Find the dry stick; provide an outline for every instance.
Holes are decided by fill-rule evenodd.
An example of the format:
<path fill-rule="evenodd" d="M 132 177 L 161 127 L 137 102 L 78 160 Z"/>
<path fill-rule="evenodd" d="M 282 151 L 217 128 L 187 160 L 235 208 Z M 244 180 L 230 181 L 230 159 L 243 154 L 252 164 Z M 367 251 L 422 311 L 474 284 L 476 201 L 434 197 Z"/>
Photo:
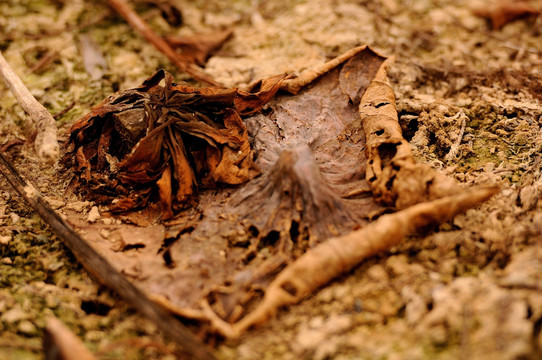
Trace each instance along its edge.
<path fill-rule="evenodd" d="M 18 102 L 28 115 L 35 126 L 37 133 L 35 140 L 35 149 L 40 159 L 47 163 L 55 163 L 59 155 L 59 145 L 57 139 L 57 130 L 55 120 L 47 110 L 35 99 L 19 77 L 15 73 L 0 51 L 0 72 L 7 86 L 16 98 Z"/>
<path fill-rule="evenodd" d="M 197 80 L 214 86 L 222 86 L 214 80 L 208 75 L 204 73 L 201 69 L 192 64 L 185 63 L 180 57 L 163 38 L 157 35 L 150 27 L 133 9 L 125 0 L 109 0 L 109 4 L 136 30 L 161 52 L 168 57 L 173 64 L 182 71 L 187 73 Z"/>
<path fill-rule="evenodd" d="M 203 359 L 208 360 L 215 359 L 209 350 L 186 328 L 164 310 L 156 305 L 144 294 L 126 279 L 106 260 L 101 256 L 64 220 L 53 210 L 34 187 L 23 179 L 5 156 L 0 152 L 0 171 L 13 187 L 31 206 L 64 242 L 89 273 L 98 281 L 116 292 L 136 309 L 151 320 L 172 340 L 181 346 L 195 359 Z"/>

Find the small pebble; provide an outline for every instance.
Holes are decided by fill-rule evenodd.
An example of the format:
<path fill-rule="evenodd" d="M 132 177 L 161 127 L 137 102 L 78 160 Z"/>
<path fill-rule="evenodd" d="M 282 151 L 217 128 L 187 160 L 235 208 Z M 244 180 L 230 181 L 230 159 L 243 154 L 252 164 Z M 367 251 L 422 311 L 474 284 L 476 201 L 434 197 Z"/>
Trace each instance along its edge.
<path fill-rule="evenodd" d="M 11 218 L 12 224 L 15 224 L 19 222 L 20 218 L 21 217 L 17 214 L 12 212 L 12 213 L 9 214 Z"/>
<path fill-rule="evenodd" d="M 97 206 L 93 206 L 88 214 L 87 220 L 89 221 L 87 222 L 93 223 L 97 221 L 101 216 L 100 214 Z"/>
<path fill-rule="evenodd" d="M 37 334 L 37 329 L 35 325 L 31 322 L 27 320 L 25 320 L 20 323 L 19 324 L 17 329 L 19 333 L 26 335 L 33 335 Z"/>

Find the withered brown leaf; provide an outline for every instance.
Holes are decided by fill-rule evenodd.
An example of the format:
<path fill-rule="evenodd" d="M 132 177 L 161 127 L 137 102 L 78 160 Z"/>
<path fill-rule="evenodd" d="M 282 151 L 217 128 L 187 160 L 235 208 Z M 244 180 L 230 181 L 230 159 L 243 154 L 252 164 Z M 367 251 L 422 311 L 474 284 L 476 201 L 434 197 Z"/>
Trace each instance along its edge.
<path fill-rule="evenodd" d="M 429 167 L 416 163 L 398 126 L 394 95 L 387 78 L 387 60 L 365 46 L 350 53 L 349 60 L 336 62 L 315 80 L 295 95 L 280 94 L 270 101 L 265 110 L 255 113 L 265 97 L 270 97 L 278 81 L 274 79 L 255 84 L 249 93 L 238 91 L 233 107 L 240 115 L 254 113 L 244 120 L 247 142 L 257 157 L 248 169 L 258 167 L 263 173 L 240 188 L 204 190 L 200 192 L 200 215 L 186 214 L 190 220 L 178 222 L 161 245 L 152 240 L 142 248 L 139 256 L 121 260 L 105 241 L 96 240 L 95 244 L 123 271 L 130 271 L 136 260 L 142 265 L 133 280 L 152 294 L 155 300 L 178 315 L 211 323 L 211 330 L 228 337 L 235 337 L 248 328 L 264 321 L 275 313 L 278 307 L 296 302 L 340 274 L 350 269 L 362 259 L 397 243 L 402 237 L 432 224 L 439 223 L 491 196 L 496 188 L 473 189 L 459 196 L 454 195 L 461 190 L 453 181 L 435 174 Z M 157 182 L 163 197 L 176 199 L 173 185 L 175 161 L 169 161 Z M 207 169 L 218 169 L 213 157 L 218 146 L 207 146 L 211 154 L 195 153 L 192 158 L 203 158 Z M 222 118 L 224 128 L 240 128 L 239 117 L 228 118 L 225 114 Z M 221 144 L 218 133 L 205 133 L 206 141 Z M 382 216 L 377 222 L 369 223 L 382 212 L 404 209 L 393 214 Z M 153 142 L 165 141 L 169 135 L 164 131 Z M 99 144 L 80 153 L 92 152 Z M 195 166 L 194 173 L 199 180 L 199 169 Z M 221 153 L 237 149 L 229 146 Z M 192 148 L 185 146 L 188 152 L 193 153 Z M 98 224 L 84 226 L 96 228 Z"/>
<path fill-rule="evenodd" d="M 238 184 L 248 181 L 260 173 L 253 161 L 247 131 L 241 117 L 257 111 L 277 92 L 284 76 L 279 76 L 264 80 L 257 92 L 234 89 L 204 88 L 199 89 L 173 83 L 173 76 L 161 69 L 139 87 L 113 94 L 72 126 L 68 151 L 64 159 L 69 166 L 74 160 L 75 170 L 80 176 L 79 184 L 99 202 L 111 201 L 111 196 L 119 197 L 120 201 L 111 209 L 115 211 L 125 211 L 146 205 L 150 197 L 159 196 L 163 218 L 171 218 L 174 212 L 196 202 L 198 186 L 206 187 L 215 183 Z"/>

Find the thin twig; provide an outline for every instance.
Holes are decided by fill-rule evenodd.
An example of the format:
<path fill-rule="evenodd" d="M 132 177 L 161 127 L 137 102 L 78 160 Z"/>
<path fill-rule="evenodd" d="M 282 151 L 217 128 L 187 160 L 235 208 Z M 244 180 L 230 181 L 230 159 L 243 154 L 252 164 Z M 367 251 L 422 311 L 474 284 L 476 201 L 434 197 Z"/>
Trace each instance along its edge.
<path fill-rule="evenodd" d="M 72 252 L 78 260 L 95 279 L 116 292 L 141 313 L 154 322 L 170 339 L 174 341 L 187 351 L 195 359 L 201 359 L 210 360 L 215 358 L 210 351 L 185 327 L 164 310 L 156 305 L 143 293 L 125 278 L 104 258 L 100 255 L 63 219 L 54 211 L 31 184 L 25 181 L 7 158 L 0 152 L 0 171 L 12 186 L 31 206 L 54 231 Z"/>
<path fill-rule="evenodd" d="M 137 31 L 159 50 L 161 52 L 168 57 L 171 62 L 180 70 L 187 73 L 197 80 L 213 86 L 222 86 L 214 80 L 208 75 L 203 72 L 200 68 L 192 64 L 188 64 L 182 60 L 182 59 L 163 38 L 156 34 L 150 27 L 135 11 L 126 0 L 109 0 L 109 4 Z"/>
<path fill-rule="evenodd" d="M 30 117 L 37 131 L 35 142 L 35 149 L 40 159 L 47 163 L 55 163 L 59 155 L 59 145 L 57 139 L 57 130 L 55 120 L 43 105 L 42 105 L 35 99 L 19 77 L 15 73 L 0 51 L 0 72 L 6 84 L 16 98 L 20 105 Z"/>

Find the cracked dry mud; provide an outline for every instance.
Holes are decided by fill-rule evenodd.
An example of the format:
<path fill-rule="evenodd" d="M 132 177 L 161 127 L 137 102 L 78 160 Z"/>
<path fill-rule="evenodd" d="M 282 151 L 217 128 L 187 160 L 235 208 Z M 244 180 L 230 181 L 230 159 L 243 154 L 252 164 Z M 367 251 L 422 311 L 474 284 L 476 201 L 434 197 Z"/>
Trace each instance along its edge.
<path fill-rule="evenodd" d="M 374 257 L 299 304 L 280 312 L 275 319 L 237 339 L 217 343 L 218 358 L 386 358 L 390 359 L 537 358 L 541 355 L 542 264 L 541 165 L 541 20 L 529 19 L 511 23 L 499 31 L 490 31 L 484 21 L 471 15 L 468 2 L 426 1 L 421 2 L 377 1 L 323 1 L 260 2 L 257 14 L 250 2 L 211 1 L 199 5 L 180 1 L 186 25 L 179 29 L 172 28 L 153 10 L 141 9 L 150 23 L 162 33 L 188 34 L 234 23 L 234 35 L 207 64 L 206 71 L 227 86 L 239 86 L 282 72 L 303 72 L 363 42 L 397 59 L 389 74 L 397 102 L 399 122 L 417 160 L 467 186 L 478 184 L 500 184 L 501 192 L 483 205 L 458 216 L 427 236 L 412 236 L 386 253 Z M 71 326 L 92 350 L 111 357 L 167 358 L 172 345 L 162 340 L 153 326 L 133 313 L 120 301 L 90 281 L 67 252 L 2 182 L 1 217 L 0 311 L 2 339 L 0 353 L 4 358 L 37 358 L 44 316 L 52 312 Z M 84 69 L 78 50 L 78 30 L 38 39 L 28 36 L 90 19 L 108 8 L 105 3 L 26 1 L 8 1 L 0 4 L 1 50 L 35 95 L 54 114 L 76 100 L 75 107 L 58 120 L 65 135 L 66 127 L 115 90 L 135 87 L 159 67 L 165 67 L 178 79 L 183 79 L 162 56 L 129 29 L 119 18 L 108 17 L 96 26 L 83 29 L 100 45 L 110 69 L 102 80 L 92 82 Z M 94 235 L 118 243 L 119 255 L 160 249 L 138 248 L 133 236 L 114 220 L 97 216 L 90 203 L 62 198 L 66 180 L 54 169 L 47 169 L 38 164 L 29 147 L 13 147 L 9 153 L 29 178 L 44 178 L 37 186 L 61 212 L 77 212 L 86 223 L 90 214 L 107 228 Z M 23 113 L 4 87 L 0 109 L 2 142 L 25 134 L 13 124 L 23 122 Z M 55 59 L 41 71 L 29 75 L 28 68 L 50 50 L 59 52 Z M 129 346 L 122 339 L 138 337 L 140 346 Z M 213 258 L 189 259 L 203 265 Z M 132 277 L 142 270 L 134 267 Z"/>

